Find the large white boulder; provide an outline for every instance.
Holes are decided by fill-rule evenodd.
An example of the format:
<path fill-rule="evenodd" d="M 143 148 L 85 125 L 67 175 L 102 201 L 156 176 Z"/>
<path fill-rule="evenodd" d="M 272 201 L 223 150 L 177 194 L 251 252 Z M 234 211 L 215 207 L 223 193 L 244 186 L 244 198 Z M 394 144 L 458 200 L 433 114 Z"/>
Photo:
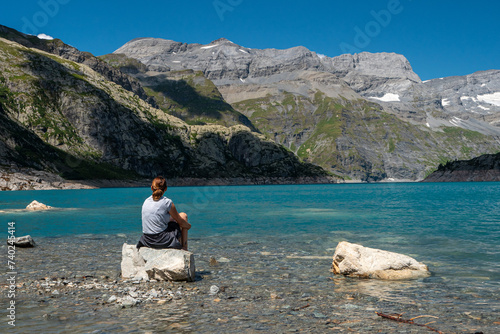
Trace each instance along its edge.
<path fill-rule="evenodd" d="M 194 256 L 191 252 L 175 249 L 154 249 L 143 247 L 138 250 L 135 245 L 129 245 L 125 243 L 122 248 L 122 259 L 121 266 L 123 278 L 134 279 L 150 279 L 174 281 L 194 281 L 195 277 L 195 269 Z"/>
<path fill-rule="evenodd" d="M 361 245 L 351 243 L 343 241 L 338 244 L 333 257 L 332 267 L 335 274 L 340 274 L 353 277 L 370 278 L 374 278 L 390 280 L 413 279 L 431 276 L 426 265 L 417 261 L 409 256 L 387 251 L 365 247 Z"/>
<path fill-rule="evenodd" d="M 36 211 L 43 210 L 48 210 L 53 208 L 50 206 L 48 206 L 35 200 L 34 199 L 26 208 L 26 210 Z"/>

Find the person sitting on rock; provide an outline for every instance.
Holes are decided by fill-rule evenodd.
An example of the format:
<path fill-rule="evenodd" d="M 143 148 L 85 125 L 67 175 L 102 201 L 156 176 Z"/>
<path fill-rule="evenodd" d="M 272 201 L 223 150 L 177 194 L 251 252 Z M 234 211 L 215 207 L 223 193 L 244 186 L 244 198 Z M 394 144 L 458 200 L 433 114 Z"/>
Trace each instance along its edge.
<path fill-rule="evenodd" d="M 192 226 L 187 220 L 187 214 L 183 212 L 179 213 L 171 199 L 163 196 L 167 189 L 166 179 L 161 176 L 157 176 L 152 182 L 151 189 L 153 192 L 152 196 L 148 197 L 145 201 L 142 207 L 142 229 L 143 233 L 137 245 L 137 248 L 144 247 L 159 249 L 171 248 L 187 250 L 188 246 L 188 231 Z"/>

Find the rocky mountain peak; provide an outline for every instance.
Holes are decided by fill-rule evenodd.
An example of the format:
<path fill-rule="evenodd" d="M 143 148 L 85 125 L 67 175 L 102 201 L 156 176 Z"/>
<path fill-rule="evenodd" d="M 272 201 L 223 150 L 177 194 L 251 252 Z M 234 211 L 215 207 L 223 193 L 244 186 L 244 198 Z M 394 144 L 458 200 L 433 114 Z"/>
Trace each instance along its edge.
<path fill-rule="evenodd" d="M 358 54 L 346 54 L 331 58 L 331 65 L 335 71 L 344 72 L 353 72 L 363 75 L 369 75 L 379 77 L 388 77 L 409 79 L 409 80 L 420 83 L 422 81 L 419 77 L 413 70 L 408 60 L 402 55 L 394 53 L 375 53 L 363 52 Z"/>
<path fill-rule="evenodd" d="M 236 46 L 237 46 L 236 44 L 229 40 L 223 37 L 221 38 L 220 38 L 211 42 L 210 44 L 209 42 L 209 45 L 222 44 L 232 44 Z"/>
<path fill-rule="evenodd" d="M 365 52 L 353 55 L 347 54 L 332 58 L 317 54 L 303 46 L 298 46 L 286 49 L 251 49 L 240 46 L 225 38 L 217 39 L 206 45 L 198 44 L 186 44 L 162 39 L 150 38 L 146 39 L 132 40 L 113 53 L 121 53 L 138 60 L 147 65 L 162 66 L 175 70 L 188 69 L 201 70 L 209 80 L 213 80 L 215 84 L 239 83 L 243 85 L 245 78 L 253 78 L 257 80 L 275 75 L 286 75 L 305 70 L 324 72 L 345 75 L 352 73 L 359 75 L 364 75 L 407 80 L 414 82 L 421 82 L 420 78 L 413 71 L 409 62 L 404 56 L 393 53 L 371 53 Z"/>

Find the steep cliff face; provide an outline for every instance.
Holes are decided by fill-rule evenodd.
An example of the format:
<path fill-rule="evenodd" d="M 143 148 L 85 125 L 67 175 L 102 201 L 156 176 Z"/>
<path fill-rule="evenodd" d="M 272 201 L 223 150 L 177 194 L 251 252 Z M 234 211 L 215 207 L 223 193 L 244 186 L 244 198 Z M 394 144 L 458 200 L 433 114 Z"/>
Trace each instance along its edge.
<path fill-rule="evenodd" d="M 226 101 L 250 120 L 255 127 L 269 138 L 287 147 L 305 160 L 323 167 L 340 176 L 369 181 L 387 179 L 422 179 L 442 162 L 473 157 L 485 153 L 497 153 L 500 135 L 499 119 L 500 113 L 500 71 L 479 72 L 469 76 L 440 79 L 422 82 L 404 56 L 390 53 L 343 55 L 332 58 L 321 56 L 303 47 L 297 47 L 285 50 L 268 49 L 264 50 L 245 48 L 225 39 L 217 40 L 207 45 L 182 43 L 154 38 L 144 38 L 131 41 L 114 52 L 139 60 L 143 64 L 168 72 L 174 72 L 189 69 L 200 71 L 215 84 Z"/>
<path fill-rule="evenodd" d="M 261 135 L 252 132 L 245 126 L 224 127 L 215 125 L 193 126 L 152 106 L 133 92 L 135 88 L 125 89 L 124 81 L 116 80 L 119 84 L 108 80 L 110 73 L 101 73 L 103 68 L 110 68 L 126 81 L 139 84 L 138 88 L 142 89 L 140 83 L 89 55 L 77 62 L 43 50 L 39 47 L 29 47 L 8 39 L 0 37 L 0 125 L 1 129 L 0 164 L 23 166 L 46 170 L 60 174 L 67 178 L 125 178 L 151 176 L 163 174 L 169 177 L 221 178 L 242 177 L 323 177 L 327 174 L 318 167 L 300 162 L 294 154 Z M 28 40 L 36 37 L 23 36 Z"/>
<path fill-rule="evenodd" d="M 443 165 L 439 165 L 438 169 L 431 174 L 423 181 L 426 182 L 452 182 L 475 181 L 475 182 L 482 181 L 500 181 L 500 153 L 492 155 L 492 154 L 483 155 L 466 161 L 457 161 L 449 162 Z"/>
<path fill-rule="evenodd" d="M 217 86 L 234 81 L 242 83 L 247 79 L 252 80 L 253 83 L 265 81 L 260 79 L 279 74 L 308 70 L 335 73 L 342 75 L 353 73 L 360 75 L 369 75 L 394 78 L 405 78 L 420 83 L 419 77 L 413 72 L 410 64 L 403 56 L 391 53 L 346 55 L 332 58 L 320 56 L 304 47 L 299 46 L 284 50 L 270 49 L 253 49 L 240 46 L 224 38 L 214 41 L 207 45 L 182 43 L 156 38 L 140 38 L 129 42 L 114 52 L 116 54 L 124 54 L 132 58 L 140 60 L 144 64 L 167 70 L 193 69 L 202 71 L 208 79 L 212 80 Z"/>

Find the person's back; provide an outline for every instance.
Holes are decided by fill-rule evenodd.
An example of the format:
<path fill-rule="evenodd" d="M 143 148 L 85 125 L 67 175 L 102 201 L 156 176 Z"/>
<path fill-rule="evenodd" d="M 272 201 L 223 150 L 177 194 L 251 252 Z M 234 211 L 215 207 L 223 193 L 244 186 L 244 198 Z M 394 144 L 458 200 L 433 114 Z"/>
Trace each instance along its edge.
<path fill-rule="evenodd" d="M 154 194 L 145 200 L 142 209 L 142 235 L 136 248 L 145 247 L 160 249 L 165 248 L 187 249 L 188 230 L 192 227 L 187 221 L 187 215 L 184 213 L 178 213 L 175 206 L 171 200 L 163 195 L 167 189 L 166 180 L 161 176 L 154 179 L 151 188 Z"/>
<path fill-rule="evenodd" d="M 159 233 L 165 229 L 167 225 L 170 220 L 170 216 L 169 212 L 171 208 L 172 202 L 169 198 L 163 196 L 159 199 L 155 201 L 151 195 L 145 201 L 142 207 L 142 227 L 143 233 L 152 234 Z"/>

